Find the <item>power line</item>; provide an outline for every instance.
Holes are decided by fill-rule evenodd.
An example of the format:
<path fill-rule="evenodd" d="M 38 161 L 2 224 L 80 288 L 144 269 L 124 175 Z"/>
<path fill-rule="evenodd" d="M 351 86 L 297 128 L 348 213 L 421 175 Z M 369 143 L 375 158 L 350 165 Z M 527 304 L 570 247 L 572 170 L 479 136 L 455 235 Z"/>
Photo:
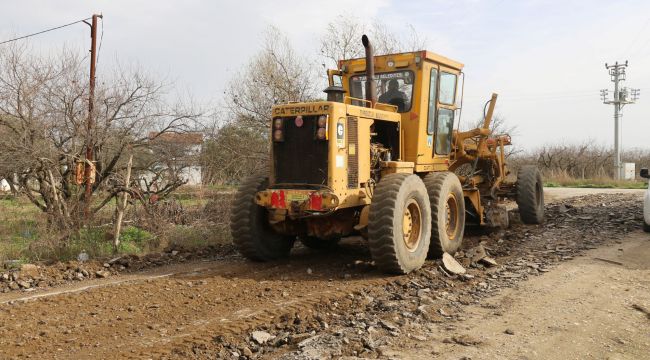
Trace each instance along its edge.
<path fill-rule="evenodd" d="M 626 55 L 629 55 L 629 52 L 634 49 L 637 42 L 641 39 L 641 35 L 646 34 L 645 30 L 650 24 L 650 18 L 649 18 L 645 21 L 644 25 L 641 28 L 635 35 L 634 40 L 630 42 L 628 46 L 626 47 L 621 56 L 622 57 Z M 644 39 L 640 44 L 645 45 L 646 41 Z M 637 52 L 640 47 L 636 47 L 636 49 L 635 54 Z"/>
<path fill-rule="evenodd" d="M 609 73 L 611 80 L 614 84 L 614 89 L 613 100 L 608 100 L 608 89 L 601 89 L 602 102 L 609 105 L 614 105 L 615 134 L 615 154 L 614 163 L 615 177 L 617 180 L 622 178 L 621 156 L 620 152 L 622 141 L 621 120 L 622 116 L 621 111 L 624 105 L 629 104 L 634 104 L 639 96 L 639 89 L 629 89 L 626 87 L 622 87 L 621 82 L 626 81 L 626 69 L 629 63 L 626 61 L 620 64 L 617 62 L 613 65 L 604 64 Z"/>
<path fill-rule="evenodd" d="M 58 26 L 27 35 L 8 40 L 0 42 L 0 45 L 24 39 L 38 35 L 70 26 L 88 20 L 92 19 L 90 18 L 86 18 L 74 22 L 63 25 Z"/>

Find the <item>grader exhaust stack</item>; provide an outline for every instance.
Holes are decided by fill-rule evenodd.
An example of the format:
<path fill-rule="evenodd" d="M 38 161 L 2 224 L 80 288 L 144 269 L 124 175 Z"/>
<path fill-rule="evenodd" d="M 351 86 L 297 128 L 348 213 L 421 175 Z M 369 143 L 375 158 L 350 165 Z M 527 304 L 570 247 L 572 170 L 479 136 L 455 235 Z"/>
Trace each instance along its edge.
<path fill-rule="evenodd" d="M 365 49 L 366 71 L 366 78 L 367 76 L 365 92 L 366 90 L 366 100 L 371 101 L 371 107 L 374 107 L 377 102 L 377 95 L 375 77 L 375 63 L 373 47 L 369 39 L 366 35 L 362 35 L 362 43 Z"/>

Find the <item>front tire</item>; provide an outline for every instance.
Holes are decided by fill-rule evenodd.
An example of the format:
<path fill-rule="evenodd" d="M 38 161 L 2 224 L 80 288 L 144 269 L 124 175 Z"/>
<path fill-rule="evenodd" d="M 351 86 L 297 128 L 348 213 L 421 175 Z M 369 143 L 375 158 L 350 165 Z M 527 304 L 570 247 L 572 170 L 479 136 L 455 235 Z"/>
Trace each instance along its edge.
<path fill-rule="evenodd" d="M 649 224 L 644 221 L 643 224 L 643 230 L 646 232 L 650 232 L 650 224 Z"/>
<path fill-rule="evenodd" d="M 431 218 L 430 205 L 425 185 L 417 175 L 397 173 L 384 176 L 377 186 L 370 207 L 368 228 L 370 252 L 378 268 L 385 272 L 395 274 L 405 274 L 418 269 L 423 265 L 426 259 L 429 246 L 431 229 Z"/>
<path fill-rule="evenodd" d="M 544 200 L 542 176 L 540 172 L 536 166 L 528 165 L 523 167 L 518 171 L 516 188 L 517 192 L 516 201 L 518 205 L 521 221 L 526 224 L 542 224 L 544 217 Z"/>
<path fill-rule="evenodd" d="M 256 204 L 254 200 L 256 193 L 268 187 L 268 178 L 257 176 L 248 179 L 241 185 L 236 194 L 233 202 L 230 227 L 234 243 L 242 255 L 252 260 L 259 261 L 270 261 L 288 256 L 295 240 L 295 236 L 287 236 L 279 234 L 273 231 L 268 222 L 268 214 L 265 208 Z"/>
<path fill-rule="evenodd" d="M 431 172 L 424 179 L 430 201 L 432 214 L 431 233 L 431 240 L 429 252 L 429 258 L 441 258 L 444 253 L 455 254 L 460 247 L 464 236 L 465 220 L 465 207 L 464 196 L 461 184 L 456 174 L 449 172 Z"/>

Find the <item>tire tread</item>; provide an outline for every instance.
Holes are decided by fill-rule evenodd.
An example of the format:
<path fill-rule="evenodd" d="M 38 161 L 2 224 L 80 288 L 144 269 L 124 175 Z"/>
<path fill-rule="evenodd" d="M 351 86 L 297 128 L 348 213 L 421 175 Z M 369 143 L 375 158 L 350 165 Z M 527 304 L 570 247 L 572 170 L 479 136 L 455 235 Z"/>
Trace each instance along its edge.
<path fill-rule="evenodd" d="M 526 224 L 540 224 L 543 220 L 543 204 L 537 204 L 536 193 L 536 186 L 538 182 L 541 182 L 541 175 L 536 166 L 530 165 L 522 167 L 518 173 L 517 184 L 517 194 L 516 201 L 518 205 L 521 221 Z"/>
<path fill-rule="evenodd" d="M 399 261 L 393 238 L 394 234 L 394 229 L 393 218 L 399 192 L 402 184 L 410 174 L 397 173 L 387 175 L 380 181 L 375 190 L 371 205 L 368 230 L 369 238 L 369 246 L 372 257 L 377 267 L 389 273 L 403 274 L 409 271 Z"/>

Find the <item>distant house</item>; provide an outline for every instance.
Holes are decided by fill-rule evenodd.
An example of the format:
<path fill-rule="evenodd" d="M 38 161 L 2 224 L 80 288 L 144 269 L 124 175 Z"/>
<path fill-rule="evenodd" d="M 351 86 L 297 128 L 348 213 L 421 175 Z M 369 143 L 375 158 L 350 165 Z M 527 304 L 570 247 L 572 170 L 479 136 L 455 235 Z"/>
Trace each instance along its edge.
<path fill-rule="evenodd" d="M 148 182 L 159 181 L 165 181 L 165 179 L 155 179 L 158 174 L 165 173 L 183 179 L 187 185 L 202 185 L 202 171 L 199 161 L 199 157 L 202 151 L 203 137 L 202 133 L 157 133 L 153 132 L 149 134 L 152 155 L 156 158 L 161 159 L 154 164 L 151 173 L 145 174 L 143 180 Z"/>
<path fill-rule="evenodd" d="M 0 179 L 0 192 L 9 192 L 11 189 L 8 182 L 4 179 Z"/>

